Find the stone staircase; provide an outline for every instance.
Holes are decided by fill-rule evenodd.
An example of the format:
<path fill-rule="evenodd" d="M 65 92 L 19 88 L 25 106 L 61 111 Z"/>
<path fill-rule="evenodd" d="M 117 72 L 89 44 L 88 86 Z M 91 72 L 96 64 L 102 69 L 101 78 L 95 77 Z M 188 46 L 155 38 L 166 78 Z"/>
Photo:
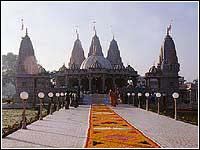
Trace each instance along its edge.
<path fill-rule="evenodd" d="M 82 104 L 88 105 L 95 104 L 110 104 L 109 100 L 109 96 L 106 94 L 85 94 L 84 93 L 83 98 Z"/>

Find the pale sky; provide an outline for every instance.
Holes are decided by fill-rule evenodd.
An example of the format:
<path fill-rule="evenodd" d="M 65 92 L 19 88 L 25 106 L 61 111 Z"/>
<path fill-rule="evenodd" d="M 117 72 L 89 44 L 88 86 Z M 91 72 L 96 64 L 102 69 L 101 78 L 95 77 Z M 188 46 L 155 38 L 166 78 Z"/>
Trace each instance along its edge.
<path fill-rule="evenodd" d="M 92 38 L 94 34 L 92 21 L 96 20 L 96 25 L 97 35 L 99 36 L 105 58 L 106 57 L 110 42 L 112 39 L 112 31 L 118 44 L 124 65 L 130 64 L 138 73 L 138 74 L 143 76 L 155 62 L 157 64 L 160 51 L 160 48 L 166 34 L 166 28 L 169 24 L 171 19 L 173 19 L 172 26 L 172 31 L 171 35 L 175 43 L 178 60 L 180 64 L 180 70 L 179 75 L 184 76 L 186 80 L 191 81 L 198 77 L 198 45 L 198 2 L 111 2 L 1 2 L 1 50 L 2 54 L 6 54 L 9 52 L 13 52 L 14 54 L 18 54 L 22 35 L 25 35 L 25 30 L 22 34 L 21 27 L 21 20 L 23 17 L 24 23 L 24 27 L 28 27 L 28 33 L 33 45 L 38 63 L 42 65 L 45 69 L 50 71 L 59 69 L 65 62 L 67 67 L 69 61 L 74 42 L 76 38 L 75 30 L 75 26 L 78 26 L 78 30 L 84 51 L 85 57 L 87 57 Z"/>

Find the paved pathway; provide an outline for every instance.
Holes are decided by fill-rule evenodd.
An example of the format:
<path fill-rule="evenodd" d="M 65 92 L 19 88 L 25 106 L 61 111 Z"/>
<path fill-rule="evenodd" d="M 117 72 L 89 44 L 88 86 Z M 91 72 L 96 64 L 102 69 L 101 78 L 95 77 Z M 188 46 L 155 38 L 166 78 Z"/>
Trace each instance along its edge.
<path fill-rule="evenodd" d="M 85 144 L 88 129 L 89 113 L 90 106 L 86 105 L 82 105 L 77 108 L 72 108 L 68 110 L 61 110 L 51 115 L 45 117 L 44 120 L 37 121 L 27 126 L 29 130 L 23 130 L 21 129 L 13 133 L 2 139 L 2 148 L 49 148 L 83 148 Z M 126 105 L 119 105 L 115 108 L 113 110 L 135 127 L 141 131 L 161 146 L 161 147 L 176 148 L 176 147 L 183 148 L 189 147 L 194 148 L 198 148 L 198 126 L 193 125 L 172 119 L 152 112 Z"/>
<path fill-rule="evenodd" d="M 124 118 L 135 127 L 144 133 L 145 135 L 149 137 L 157 143 L 162 147 L 167 148 L 165 147 L 172 148 L 197 148 L 198 146 L 198 126 L 192 125 L 188 123 L 183 123 L 185 122 L 175 120 L 171 118 L 148 111 L 142 109 L 134 108 L 132 107 L 134 106 L 123 105 L 119 105 L 115 108 L 112 107 L 114 111 Z"/>
<path fill-rule="evenodd" d="M 42 120 L 37 121 L 27 126 L 28 129 L 26 130 L 21 129 L 13 133 L 2 139 L 2 148 L 57 148 L 68 148 L 66 147 L 73 148 L 79 148 L 84 146 L 87 136 L 89 113 L 90 106 L 88 105 L 83 105 L 77 108 L 71 108 L 68 110 L 63 109 L 59 111 L 53 113 L 53 115 L 49 115 L 47 116 Z"/>

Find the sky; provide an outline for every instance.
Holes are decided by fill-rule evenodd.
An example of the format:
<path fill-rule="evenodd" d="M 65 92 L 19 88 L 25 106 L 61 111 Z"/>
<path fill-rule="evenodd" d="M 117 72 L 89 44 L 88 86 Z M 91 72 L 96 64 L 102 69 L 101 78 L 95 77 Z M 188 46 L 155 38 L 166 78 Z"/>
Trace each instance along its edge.
<path fill-rule="evenodd" d="M 68 66 L 69 61 L 74 42 L 76 39 L 76 34 L 75 29 L 78 27 L 79 36 L 84 50 L 85 57 L 87 57 L 92 38 L 94 34 L 93 27 L 95 21 L 96 30 L 101 44 L 104 55 L 106 57 L 110 42 L 114 34 L 115 39 L 118 43 L 122 60 L 125 66 L 130 65 L 137 71 L 139 75 L 144 76 L 152 65 L 157 63 L 160 52 L 160 48 L 166 34 L 166 29 L 172 19 L 171 35 L 175 43 L 176 51 L 180 65 L 180 70 L 179 75 L 184 77 L 188 82 L 198 78 L 198 64 L 199 60 L 198 55 L 199 51 L 198 34 L 198 2 L 59 2 L 1 2 L 1 53 L 4 54 L 11 52 L 18 55 L 21 38 L 26 32 L 21 30 L 21 19 L 24 19 L 24 28 L 28 27 L 28 34 L 31 39 L 34 49 L 37 61 L 48 71 L 57 70 L 64 64 Z"/>

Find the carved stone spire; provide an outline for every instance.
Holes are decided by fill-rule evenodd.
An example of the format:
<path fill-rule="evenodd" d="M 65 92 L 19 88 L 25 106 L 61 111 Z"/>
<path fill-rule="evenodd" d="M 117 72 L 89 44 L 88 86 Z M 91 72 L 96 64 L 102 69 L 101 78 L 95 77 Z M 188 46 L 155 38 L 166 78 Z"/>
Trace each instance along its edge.
<path fill-rule="evenodd" d="M 164 71 L 164 72 L 168 72 L 170 71 L 176 73 L 178 73 L 180 69 L 179 63 L 178 62 L 178 58 L 176 54 L 176 50 L 174 42 L 172 38 L 169 34 L 169 32 L 171 28 L 171 23 L 170 25 L 167 29 L 167 34 L 161 47 L 161 49 L 159 59 L 158 66 L 162 68 L 160 69 Z"/>
<path fill-rule="evenodd" d="M 122 60 L 120 56 L 120 53 L 117 42 L 118 41 L 114 40 L 114 36 L 113 35 L 113 39 L 110 43 L 109 49 L 108 50 L 107 59 L 111 62 L 112 66 L 119 65 L 123 66 Z"/>
<path fill-rule="evenodd" d="M 91 55 L 94 55 L 103 56 L 102 48 L 100 42 L 100 41 L 97 35 L 96 36 L 96 31 L 95 34 L 93 38 L 92 39 L 91 45 L 89 50 L 88 57 Z"/>
<path fill-rule="evenodd" d="M 34 52 L 33 46 L 31 41 L 28 35 L 27 28 L 26 29 L 26 34 L 24 38 L 23 36 L 20 46 L 18 59 L 17 68 L 17 74 L 38 74 L 39 70 L 38 71 L 38 66 L 36 58 Z"/>
<path fill-rule="evenodd" d="M 85 60 L 84 51 L 82 47 L 81 42 L 79 38 L 79 35 L 76 29 L 77 37 L 77 38 L 75 42 L 74 43 L 73 49 L 72 52 L 70 59 L 70 61 L 68 65 L 69 65 L 69 68 L 73 67 L 72 66 L 72 65 L 76 65 L 79 69 L 80 67 L 82 62 Z"/>

